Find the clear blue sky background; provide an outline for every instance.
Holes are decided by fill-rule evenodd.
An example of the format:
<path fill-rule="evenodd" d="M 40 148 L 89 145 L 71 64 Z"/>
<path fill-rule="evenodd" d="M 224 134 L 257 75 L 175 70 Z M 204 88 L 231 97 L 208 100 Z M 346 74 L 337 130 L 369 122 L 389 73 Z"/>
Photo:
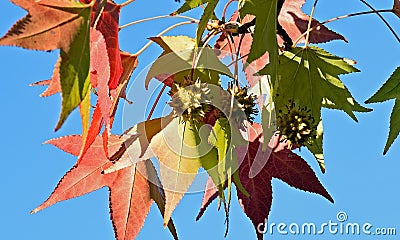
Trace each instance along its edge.
<path fill-rule="evenodd" d="M 60 203 L 34 215 L 28 213 L 47 198 L 59 180 L 75 163 L 75 158 L 51 146 L 41 144 L 47 139 L 80 132 L 79 114 L 75 111 L 58 133 L 53 132 L 60 109 L 60 99 L 58 95 L 45 99 L 38 96 L 44 89 L 40 87 L 29 87 L 29 83 L 50 78 L 58 54 L 24 50 L 10 47 L 0 47 L 1 90 L 0 95 L 0 131 L 2 135 L 0 149 L 3 169 L 0 175 L 1 192 L 0 205 L 0 239 L 39 239 L 43 240 L 58 239 L 94 239 L 105 240 L 114 238 L 108 207 L 108 192 L 105 188 L 79 198 Z M 321 174 L 314 158 L 304 149 L 301 153 L 316 172 L 319 178 L 335 200 L 334 205 L 317 195 L 297 190 L 278 180 L 273 181 L 274 200 L 268 221 L 276 223 L 298 223 L 313 222 L 317 225 L 330 220 L 336 221 L 336 213 L 344 210 L 348 216 L 348 222 L 371 223 L 375 227 L 397 227 L 398 237 L 381 236 L 377 239 L 399 239 L 400 231 L 400 195 L 399 191 L 400 175 L 400 141 L 396 141 L 386 156 L 381 156 L 388 133 L 389 119 L 393 101 L 368 106 L 375 110 L 367 114 L 358 114 L 358 125 L 341 111 L 323 110 L 325 133 L 324 145 L 327 173 Z M 343 77 L 345 83 L 358 101 L 363 102 L 371 96 L 390 75 L 399 64 L 400 45 L 375 14 L 336 22 L 327 25 L 348 38 L 349 44 L 342 42 L 333 42 L 322 46 L 337 55 L 355 59 L 361 72 Z M 215 211 L 217 206 L 214 202 L 199 222 L 194 220 L 201 202 L 202 194 L 187 194 L 174 212 L 173 217 L 181 239 L 224 239 L 224 213 Z M 145 38 L 155 35 L 176 20 L 158 21 L 136 25 L 121 32 L 121 50 L 135 52 L 147 42 Z M 172 12 L 180 5 L 172 0 L 157 0 L 147 1 L 139 0 L 122 10 L 121 23 Z M 368 9 L 357 0 L 320 1 L 316 11 L 316 18 L 322 20 L 352 12 Z M 234 198 L 231 210 L 231 223 L 228 239 L 255 239 L 255 234 L 251 223 Z M 173 239 L 168 231 L 162 228 L 162 218 L 154 205 L 137 239 Z M 4 34 L 15 21 L 25 15 L 24 11 L 5 0 L 0 0 L 0 35 Z M 346 236 L 326 234 L 322 236 L 284 236 L 289 239 L 375 239 L 373 236 Z M 157 46 L 153 46 L 139 59 L 141 68 L 147 66 L 161 51 Z M 188 34 L 194 36 L 195 30 L 192 26 L 173 30 L 169 35 Z M 390 8 L 393 1 L 381 1 L 370 1 L 377 9 Z M 389 22 L 400 33 L 400 20 L 386 13 Z M 121 133 L 123 129 L 121 120 L 117 120 L 114 133 Z M 267 235 L 265 239 L 283 239 L 282 235 Z M 304 10 L 309 13 L 311 3 L 306 3 Z M 141 95 L 135 95 L 133 100 L 140 101 Z M 134 86 L 143 86 L 139 78 Z M 122 111 L 118 111 L 118 118 L 122 117 Z M 194 11 L 190 14 L 196 15 L 200 11 Z M 134 77 L 140 73 L 139 68 Z"/>

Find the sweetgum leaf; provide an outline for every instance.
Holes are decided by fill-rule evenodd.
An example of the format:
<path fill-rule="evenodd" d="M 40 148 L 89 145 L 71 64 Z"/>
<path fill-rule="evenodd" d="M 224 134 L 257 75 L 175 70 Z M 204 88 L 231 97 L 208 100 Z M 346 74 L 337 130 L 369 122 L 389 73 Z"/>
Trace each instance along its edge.
<path fill-rule="evenodd" d="M 161 132 L 155 135 L 150 143 L 151 149 L 158 158 L 160 165 L 160 170 L 161 180 L 165 190 L 166 202 L 164 218 L 164 226 L 168 222 L 175 208 L 193 181 L 200 167 L 202 162 L 207 162 L 217 158 L 217 152 L 208 144 L 206 139 L 201 139 L 199 132 L 201 126 L 195 123 L 183 122 L 178 118 L 174 118 Z"/>
<path fill-rule="evenodd" d="M 285 144 L 278 140 L 274 140 L 274 138 L 279 138 L 279 135 L 275 135 L 267 147 L 272 148 L 272 152 L 267 162 L 261 169 L 257 175 L 252 178 L 249 176 L 251 166 L 260 158 L 264 157 L 265 153 L 262 149 L 262 142 L 259 141 L 260 139 L 250 143 L 249 148 L 241 153 L 242 149 L 238 149 L 238 155 L 244 155 L 243 162 L 239 168 L 239 173 L 240 179 L 246 190 L 250 193 L 250 197 L 247 197 L 238 190 L 238 199 L 245 213 L 251 220 L 256 230 L 258 239 L 263 239 L 263 235 L 257 231 L 259 224 L 267 221 L 272 202 L 272 187 L 271 182 L 272 178 L 277 178 L 285 182 L 291 186 L 302 190 L 316 193 L 321 195 L 332 202 L 334 201 L 319 181 L 312 169 L 309 166 L 301 157 L 295 154 L 285 146 Z M 279 143 L 277 145 L 270 143 Z"/>
<path fill-rule="evenodd" d="M 100 15 L 98 15 L 101 7 L 97 0 L 92 9 L 91 18 L 92 23 L 96 22 L 96 29 L 100 31 L 103 35 L 105 39 L 109 61 L 110 69 L 110 77 L 107 83 L 110 89 L 114 89 L 118 87 L 119 80 L 123 71 L 123 68 L 119 46 L 119 19 L 120 15 L 121 5 L 116 4 L 111 0 L 106 0 L 102 11 Z M 90 3 L 92 0 L 81 0 L 81 2 Z"/>
<path fill-rule="evenodd" d="M 254 31 L 253 40 L 249 54 L 247 60 L 248 63 L 250 63 L 262 56 L 268 51 L 269 55 L 270 65 L 275 65 L 274 61 L 278 54 L 278 49 L 276 37 L 277 15 L 277 0 L 245 0 L 243 6 L 240 10 L 240 16 L 243 18 L 248 14 L 254 15 L 256 18 L 256 23 Z M 274 73 L 272 68 L 271 71 L 271 79 L 274 79 Z"/>
<path fill-rule="evenodd" d="M 92 8 L 92 4 L 82 4 L 78 2 L 70 0 L 57 1 L 55 0 L 43 0 L 39 1 L 27 0 L 14 0 L 13 3 L 27 10 L 28 14 L 14 25 L 5 36 L 0 39 L 0 45 L 6 45 L 17 46 L 29 49 L 40 50 L 53 50 L 59 48 L 61 57 L 59 74 L 62 94 L 62 108 L 59 120 L 55 129 L 58 130 L 62 125 L 68 116 L 83 100 L 88 92 L 90 86 L 89 75 L 89 33 L 90 13 Z"/>
<path fill-rule="evenodd" d="M 196 71 L 194 71 L 194 79 L 200 78 L 201 82 L 206 82 L 217 85 L 219 84 L 219 73 L 231 77 L 233 77 L 228 67 L 221 62 L 211 48 L 206 47 L 202 50 L 198 50 L 195 46 L 195 40 L 186 36 L 164 36 L 162 37 L 157 37 L 149 38 L 158 44 L 163 48 L 164 52 L 152 65 L 146 77 L 145 84 L 146 88 L 147 88 L 151 79 L 161 75 L 174 75 L 175 82 L 181 83 L 185 77 L 190 76 L 193 61 L 194 53 L 198 53 L 202 51 L 196 67 Z"/>
<path fill-rule="evenodd" d="M 213 14 L 219 0 L 186 0 L 184 4 L 177 10 L 173 13 L 171 14 L 173 15 L 180 14 L 195 8 L 199 7 L 200 5 L 207 4 L 202 15 L 196 31 L 196 43 L 198 47 L 200 44 L 201 38 L 206 28 L 206 26 L 209 20 L 212 19 Z"/>
<path fill-rule="evenodd" d="M 400 101 L 399 103 L 400 95 L 400 67 L 398 67 L 393 73 L 390 77 L 376 93 L 370 98 L 365 103 L 374 103 L 386 101 L 391 99 L 395 99 L 395 104 L 392 111 L 390 119 L 390 124 L 389 135 L 383 153 L 386 154 L 390 147 L 393 143 L 397 137 L 400 131 L 400 123 L 399 125 L 400 117 Z"/>
<path fill-rule="evenodd" d="M 335 56 L 317 47 L 310 47 L 308 48 L 295 48 L 290 51 L 285 51 L 280 57 L 278 67 L 278 74 L 279 80 L 274 98 L 277 113 L 284 112 L 291 102 L 295 103 L 296 107 L 302 108 L 307 107 L 310 111 L 310 116 L 314 119 L 315 123 L 319 127 L 316 132 L 316 138 L 312 139 L 312 143 L 306 145 L 309 149 L 319 161 L 321 169 L 324 171 L 323 164 L 322 139 L 323 135 L 321 115 L 321 108 L 325 107 L 343 110 L 354 120 L 357 121 L 354 112 L 368 112 L 370 109 L 365 108 L 355 101 L 346 87 L 340 80 L 339 75 L 346 74 L 359 71 L 347 62 L 346 59 Z M 270 66 L 269 65 L 261 71 L 263 75 Z"/>
<path fill-rule="evenodd" d="M 294 41 L 304 33 L 307 29 L 309 20 L 309 16 L 302 11 L 301 9 L 304 4 L 307 0 L 285 0 L 278 18 L 279 22 L 286 31 L 293 41 Z M 320 25 L 317 30 L 310 31 L 309 40 L 310 43 L 322 43 L 327 42 L 333 40 L 342 40 L 347 42 L 347 39 L 341 35 L 329 29 L 323 25 Z M 312 18 L 311 27 L 314 27 L 320 23 L 316 20 Z M 299 42 L 305 42 L 305 37 L 304 35 Z M 281 38 L 277 42 L 283 42 Z"/>
<path fill-rule="evenodd" d="M 91 68 L 91 72 L 96 74 L 98 77 L 98 105 L 102 114 L 105 124 L 107 129 L 110 129 L 111 125 L 110 113 L 112 104 L 112 101 L 110 97 L 110 90 L 108 84 L 111 74 L 110 69 L 110 63 L 107 51 L 106 41 L 102 33 L 99 30 L 93 29 L 91 31 L 91 44 L 90 48 Z"/>
<path fill-rule="evenodd" d="M 162 186 L 156 183 L 158 179 L 154 168 L 149 160 L 140 162 L 132 166 L 110 174 L 102 174 L 103 169 L 111 165 L 105 154 L 101 137 L 99 136 L 91 146 L 82 161 L 65 174 L 49 198 L 31 213 L 35 213 L 56 203 L 61 201 L 80 196 L 106 186 L 110 188 L 110 210 L 111 218 L 114 228 L 116 239 L 121 240 L 132 239 L 136 237 L 143 225 L 154 199 L 159 206 L 165 201 L 162 190 L 156 188 Z M 47 141 L 49 143 L 56 146 L 62 150 L 72 154 L 78 156 L 81 150 L 82 141 L 82 137 L 78 135 L 73 135 Z M 110 151 L 116 151 L 123 140 L 113 134 L 110 138 Z M 176 231 L 171 220 L 168 225 L 175 239 L 177 240 Z M 163 210 L 161 205 L 160 210 L 163 215 Z"/>
<path fill-rule="evenodd" d="M 230 166 L 230 161 L 227 159 L 230 157 L 228 152 L 230 148 L 231 136 L 231 131 L 229 121 L 225 118 L 218 119 L 213 127 L 208 139 L 211 145 L 212 145 L 216 148 L 218 152 L 218 156 L 215 168 L 217 175 L 210 174 L 214 182 L 217 186 L 225 186 L 225 181 L 227 174 L 227 170 Z"/>
<path fill-rule="evenodd" d="M 246 197 L 242 192 L 237 191 L 239 202 L 246 214 L 252 221 L 256 230 L 259 224 L 267 221 L 272 202 L 272 187 L 271 182 L 272 178 L 277 178 L 298 189 L 315 193 L 320 195 L 333 202 L 332 198 L 320 182 L 311 168 L 302 158 L 288 149 L 288 145 L 279 134 L 275 134 L 268 144 L 268 150 L 271 154 L 266 151 L 262 150 L 263 140 L 262 132 L 257 131 L 261 129 L 261 125 L 257 124 L 253 124 L 245 133 L 249 142 L 249 147 L 241 146 L 237 148 L 238 158 L 242 160 L 239 166 L 239 176 L 241 182 L 250 195 Z M 212 201 L 218 197 L 218 190 L 210 179 L 207 183 L 200 211 L 196 219 L 198 220 Z M 251 176 L 252 168 L 255 164 L 260 169 L 255 176 Z M 263 234 L 257 233 L 258 239 L 263 239 Z M 265 162 L 263 158 L 268 158 Z"/>

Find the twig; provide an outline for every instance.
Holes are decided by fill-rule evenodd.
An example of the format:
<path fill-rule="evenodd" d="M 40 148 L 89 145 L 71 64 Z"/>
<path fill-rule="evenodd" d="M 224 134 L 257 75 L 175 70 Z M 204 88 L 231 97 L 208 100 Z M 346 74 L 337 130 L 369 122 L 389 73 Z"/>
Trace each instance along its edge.
<path fill-rule="evenodd" d="M 296 46 L 297 44 L 307 33 L 312 31 L 316 29 L 321 26 L 334 21 L 351 17 L 357 16 L 370 14 L 378 12 L 393 12 L 393 10 L 391 9 L 382 9 L 384 10 L 368 11 L 360 12 L 344 15 L 338 17 L 332 18 L 317 24 L 311 28 L 307 31 L 300 35 L 294 42 L 293 46 Z M 395 36 L 397 40 L 400 40 L 396 33 L 394 32 L 392 32 Z"/>
<path fill-rule="evenodd" d="M 162 95 L 162 94 L 164 91 L 167 85 L 165 84 L 164 84 L 157 97 L 151 109 L 147 118 L 147 120 L 150 120 L 153 113 Z"/>
<path fill-rule="evenodd" d="M 127 1 L 121 4 L 120 3 L 120 7 L 123 7 L 135 1 L 136 0 L 127 0 Z"/>
<path fill-rule="evenodd" d="M 373 12 L 377 14 L 380 19 L 381 17 L 381 19 L 389 29 L 396 38 L 398 42 L 400 42 L 400 38 L 397 35 L 394 30 L 382 15 L 374 8 L 369 3 L 364 0 L 359 0 L 363 3 L 370 8 Z"/>
<path fill-rule="evenodd" d="M 160 32 L 157 36 L 157 37 L 161 36 L 167 32 L 179 26 L 183 25 L 197 23 L 193 21 L 187 21 L 185 22 L 181 22 L 173 25 Z M 145 51 L 145 50 L 154 42 L 150 40 L 147 44 L 143 46 L 140 50 L 135 53 L 134 55 L 139 55 Z"/>
<path fill-rule="evenodd" d="M 234 60 L 230 63 L 226 66 L 229 67 L 236 63 L 245 58 L 249 55 L 249 54 L 249 53 L 242 56 L 236 60 Z"/>
<path fill-rule="evenodd" d="M 160 15 L 162 16 L 158 16 L 142 19 L 128 23 L 119 27 L 120 30 L 127 27 L 140 23 L 153 20 L 164 18 L 178 18 L 187 19 L 195 22 L 199 22 L 199 20 L 187 16 L 179 15 L 173 15 L 175 16 L 167 15 Z"/>
<path fill-rule="evenodd" d="M 225 18 L 227 9 L 232 2 L 239 1 L 237 0 L 229 0 L 225 5 L 223 9 L 222 16 L 222 21 L 225 22 Z"/>

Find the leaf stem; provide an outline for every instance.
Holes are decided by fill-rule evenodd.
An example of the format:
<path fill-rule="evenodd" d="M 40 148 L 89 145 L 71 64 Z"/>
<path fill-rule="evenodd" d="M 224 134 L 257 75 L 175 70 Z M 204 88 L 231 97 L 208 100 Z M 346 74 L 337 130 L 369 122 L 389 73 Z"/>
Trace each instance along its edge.
<path fill-rule="evenodd" d="M 123 7 L 135 1 L 136 0 L 127 0 L 127 1 L 121 4 L 120 3 L 120 7 Z"/>
<path fill-rule="evenodd" d="M 237 0 L 229 0 L 225 5 L 223 9 L 222 16 L 222 21 L 225 22 L 225 18 L 227 9 L 232 2 L 239 1 Z"/>
<path fill-rule="evenodd" d="M 230 63 L 226 66 L 229 67 L 236 63 L 245 58 L 250 54 L 248 53 L 242 56 L 236 60 L 234 60 Z"/>
<path fill-rule="evenodd" d="M 318 2 L 318 0 L 315 0 L 313 5 L 309 19 L 308 25 L 306 33 L 307 33 L 306 35 L 305 44 L 304 48 L 307 48 L 309 43 L 309 35 L 312 21 L 316 6 Z"/>
<path fill-rule="evenodd" d="M 156 107 L 165 89 L 167 85 L 165 84 L 163 84 L 163 86 L 158 95 L 151 109 L 147 118 L 147 120 L 150 120 L 152 115 L 153 114 Z"/>
<path fill-rule="evenodd" d="M 371 9 L 374 13 L 378 15 L 378 16 L 385 24 L 396 38 L 398 42 L 400 42 L 400 38 L 399 37 L 391 26 L 382 15 L 381 13 L 377 11 L 374 7 L 364 0 L 359 0 Z M 393 13 L 393 10 L 392 11 Z"/>
<path fill-rule="evenodd" d="M 142 19 L 128 23 L 119 27 L 120 30 L 127 27 L 140 23 L 153 20 L 165 18 L 180 18 L 190 20 L 195 22 L 199 22 L 199 20 L 187 16 L 179 15 L 173 15 L 175 16 L 167 15 L 160 15 L 162 16 L 158 16 Z"/>
<path fill-rule="evenodd" d="M 175 28 L 183 25 L 197 23 L 194 21 L 187 21 L 185 22 L 181 22 L 173 25 L 160 32 L 157 36 L 158 37 Z M 139 55 L 145 51 L 145 50 L 154 42 L 150 40 L 147 44 L 142 47 L 139 51 L 138 51 L 133 55 Z"/>
<path fill-rule="evenodd" d="M 325 24 L 336 21 L 341 19 L 345 19 L 351 17 L 357 16 L 370 14 L 378 12 L 382 13 L 383 12 L 393 12 L 393 10 L 391 9 L 382 9 L 384 10 L 368 11 L 358 12 L 340 16 L 332 18 L 317 24 L 316 25 L 312 27 L 307 31 L 302 34 L 294 41 L 293 46 L 296 46 L 297 44 L 307 33 L 312 31 Z M 400 42 L 400 38 L 398 36 L 395 32 L 392 32 L 395 36 L 398 41 Z"/>

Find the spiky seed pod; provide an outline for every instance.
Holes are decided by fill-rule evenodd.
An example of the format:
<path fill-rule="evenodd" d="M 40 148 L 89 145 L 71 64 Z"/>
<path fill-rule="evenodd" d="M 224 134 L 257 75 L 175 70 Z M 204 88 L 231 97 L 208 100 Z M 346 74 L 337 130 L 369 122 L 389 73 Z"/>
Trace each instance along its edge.
<path fill-rule="evenodd" d="M 255 100 L 255 96 L 248 93 L 248 87 L 243 87 L 241 88 L 233 84 L 228 84 L 228 87 L 227 91 L 231 94 L 223 94 L 221 102 L 223 114 L 230 114 L 231 118 L 233 118 L 236 122 L 241 123 L 245 120 L 252 122 L 254 119 L 254 115 L 258 114 L 258 109 L 254 106 L 256 105 Z M 233 96 L 235 100 L 232 102 L 231 96 Z"/>
<path fill-rule="evenodd" d="M 177 115 L 182 117 L 183 121 L 195 121 L 199 122 L 205 117 L 205 113 L 209 111 L 209 106 L 208 106 L 211 102 L 210 90 L 206 83 L 201 83 L 198 79 L 194 84 L 187 86 L 175 84 L 171 90 L 172 100 L 169 104 L 174 110 Z"/>
<path fill-rule="evenodd" d="M 286 106 L 286 112 L 281 111 L 280 109 L 277 117 L 277 121 L 278 129 L 287 141 L 288 141 L 290 149 L 293 145 L 302 146 L 309 141 L 317 136 L 315 134 L 317 127 L 314 122 L 314 120 L 310 113 L 310 110 L 305 107 L 298 106 L 297 109 L 294 101 L 289 101 L 289 105 Z"/>

